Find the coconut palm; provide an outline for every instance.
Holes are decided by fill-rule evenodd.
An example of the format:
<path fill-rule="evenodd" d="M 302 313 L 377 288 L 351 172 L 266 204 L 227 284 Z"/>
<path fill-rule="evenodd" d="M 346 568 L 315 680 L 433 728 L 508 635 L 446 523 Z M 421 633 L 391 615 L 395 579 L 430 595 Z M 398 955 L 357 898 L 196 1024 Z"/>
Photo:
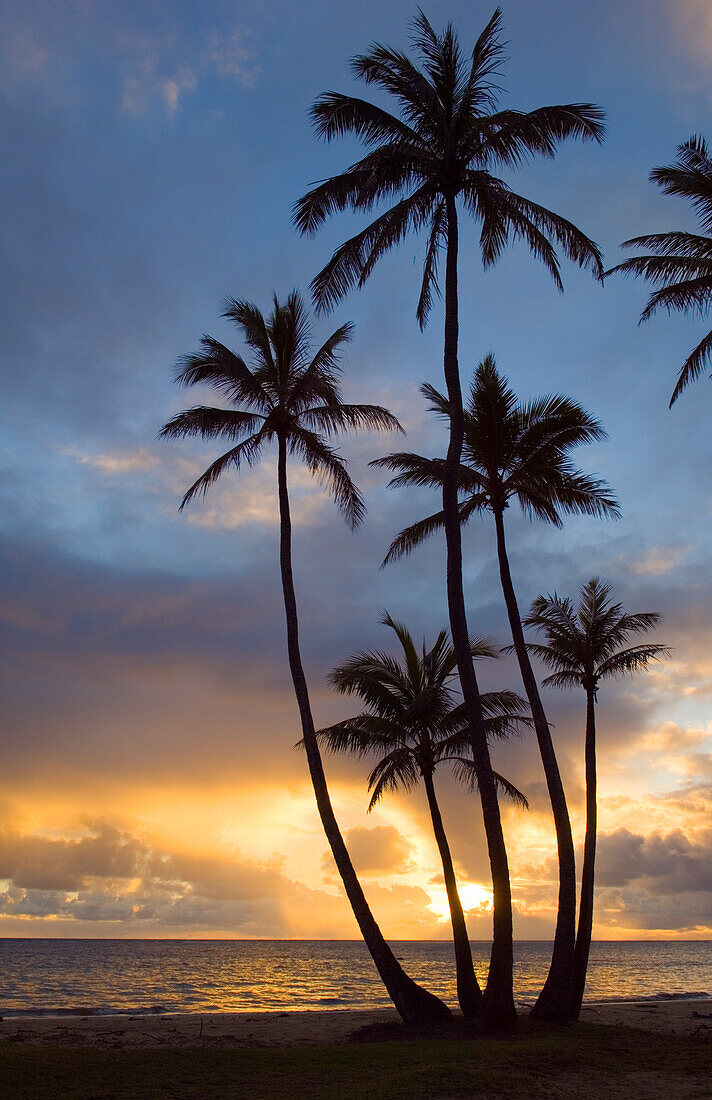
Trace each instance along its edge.
<path fill-rule="evenodd" d="M 653 169 L 649 178 L 660 186 L 665 194 L 682 196 L 691 200 L 703 231 L 701 235 L 680 231 L 644 235 L 625 241 L 622 246 L 650 249 L 652 254 L 633 257 L 612 268 L 611 272 L 640 275 L 659 288 L 651 294 L 640 320 L 645 322 L 660 308 L 706 315 L 712 303 L 712 161 L 703 137 L 694 135 L 677 148 L 677 157 L 674 164 Z M 706 367 L 712 365 L 712 330 L 698 344 L 686 359 L 680 371 L 669 403 L 671 407 L 689 383 L 697 379 Z"/>
<path fill-rule="evenodd" d="M 562 1020 L 567 1016 L 574 957 L 576 908 L 576 878 L 573 840 L 566 799 L 550 731 L 526 647 L 507 552 L 504 517 L 511 501 L 516 499 L 525 513 L 559 526 L 562 512 L 617 516 L 619 508 L 603 482 L 576 469 L 567 455 L 575 446 L 606 437 L 600 424 L 574 401 L 554 394 L 521 405 L 489 354 L 476 369 L 465 417 L 465 439 L 459 475 L 461 523 L 477 512 L 488 512 L 494 517 L 500 576 L 513 642 L 532 715 L 555 822 L 559 868 L 559 894 L 554 945 L 549 973 L 534 1010 L 535 1015 Z M 398 473 L 391 486 L 420 485 L 441 486 L 445 475 L 445 462 L 399 452 L 374 462 Z M 409 552 L 433 531 L 445 525 L 442 510 L 399 533 L 388 551 L 387 562 Z M 447 420 L 450 416 L 450 403 L 430 385 L 421 387 L 433 410 Z"/>
<path fill-rule="evenodd" d="M 412 790 L 422 777 L 443 870 L 452 923 L 459 1003 L 465 1017 L 470 1019 L 481 1010 L 482 994 L 475 975 L 463 909 L 459 896 L 453 862 L 434 786 L 434 771 L 440 763 L 450 763 L 459 777 L 472 787 L 477 785 L 464 706 L 455 696 L 456 658 L 446 633 L 442 630 L 429 650 L 424 645 L 420 657 L 408 628 L 386 614 L 381 621 L 394 631 L 402 648 L 401 662 L 382 650 L 357 653 L 333 671 L 329 680 L 343 694 L 361 696 L 367 708 L 360 714 L 318 731 L 317 736 L 331 751 L 379 758 L 368 779 L 369 813 L 387 791 Z M 516 733 L 527 720 L 525 703 L 514 691 L 485 692 L 481 696 L 488 736 L 502 738 Z M 472 658 L 497 658 L 500 652 L 484 638 L 471 641 Z M 527 799 L 510 783 L 495 772 L 498 789 L 524 807 Z"/>
<path fill-rule="evenodd" d="M 311 111 L 317 133 L 327 141 L 351 133 L 368 147 L 367 155 L 342 173 L 317 185 L 295 204 L 295 222 L 303 234 L 315 234 L 331 214 L 348 209 L 368 212 L 384 202 L 388 207 L 365 228 L 341 246 L 311 284 L 317 308 L 330 308 L 354 286 L 363 286 L 381 256 L 403 240 L 410 231 L 426 230 L 428 237 L 417 317 L 423 327 L 438 289 L 438 264 L 445 249 L 444 374 L 453 413 L 443 491 L 447 553 L 446 577 L 450 626 L 469 723 L 492 873 L 494 901 L 493 947 L 485 1000 L 489 1022 L 514 1022 L 512 918 L 508 862 L 476 677 L 469 652 L 469 635 L 464 602 L 457 483 L 464 428 L 458 361 L 458 207 L 480 222 L 480 244 L 485 267 L 495 263 L 510 240 L 522 239 L 561 287 L 557 245 L 575 262 L 603 276 L 598 247 L 566 219 L 516 193 L 494 172 L 514 167 L 536 155 L 554 157 L 558 142 L 569 137 L 602 140 L 602 110 L 587 103 L 543 107 L 529 112 L 497 109 L 499 72 L 504 55 L 500 9 L 496 10 L 466 59 L 451 24 L 438 35 L 421 11 L 413 24 L 414 61 L 404 52 L 377 44 L 350 63 L 355 76 L 392 99 L 395 112 L 365 100 L 331 91 L 319 97 Z"/>
<path fill-rule="evenodd" d="M 582 686 L 586 693 L 587 707 L 585 744 L 586 822 L 580 903 L 570 1009 L 571 1018 L 578 1019 L 584 991 L 592 931 L 597 820 L 595 706 L 599 682 L 603 679 L 622 676 L 644 670 L 652 660 L 669 655 L 669 648 L 659 644 L 641 644 L 622 648 L 630 636 L 647 632 L 659 623 L 661 617 L 657 612 L 626 614 L 621 604 L 611 602 L 611 586 L 594 577 L 582 587 L 578 607 L 574 608 L 571 600 L 556 596 L 537 596 L 524 623 L 539 630 L 546 638 L 546 643 L 528 643 L 528 649 L 555 671 L 542 682 L 559 688 Z"/>
<path fill-rule="evenodd" d="M 354 915 L 381 977 L 404 1020 L 438 1018 L 451 1015 L 443 1003 L 414 983 L 404 972 L 385 941 L 367 903 L 346 848 L 330 800 L 314 726 L 308 690 L 300 655 L 297 610 L 291 559 L 291 522 L 287 475 L 287 456 L 298 458 L 324 485 L 347 522 L 354 528 L 361 522 L 365 506 L 346 469 L 345 460 L 328 444 L 328 438 L 348 429 L 393 430 L 401 428 L 394 415 L 379 406 L 344 404 L 340 396 L 338 355 L 351 333 L 350 323 L 335 330 L 315 354 L 311 353 L 308 317 L 300 295 L 294 290 L 282 304 L 275 295 L 272 312 L 266 318 L 254 304 L 229 298 L 224 315 L 235 323 L 255 360 L 251 370 L 242 357 L 209 336 L 203 337 L 201 350 L 178 361 L 177 380 L 182 385 L 210 384 L 233 407 L 225 409 L 198 405 L 178 414 L 163 427 L 161 435 L 168 438 L 197 436 L 205 440 L 224 440 L 230 445 L 187 490 L 180 508 L 196 497 L 204 496 L 224 472 L 257 465 L 269 443 L 277 444 L 277 475 L 280 524 L 280 564 L 286 619 L 289 663 L 318 812 Z"/>

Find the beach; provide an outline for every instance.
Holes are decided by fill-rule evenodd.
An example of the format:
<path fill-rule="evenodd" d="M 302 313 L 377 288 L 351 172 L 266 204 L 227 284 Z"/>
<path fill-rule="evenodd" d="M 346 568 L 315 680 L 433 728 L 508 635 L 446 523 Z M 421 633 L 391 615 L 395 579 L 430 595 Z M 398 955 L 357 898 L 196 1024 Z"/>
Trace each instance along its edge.
<path fill-rule="evenodd" d="M 233 1100 L 237 1096 L 258 1100 L 293 1100 L 295 1095 L 317 1100 L 441 1100 L 466 1096 L 471 1100 L 610 1100 L 685 1100 L 712 1095 L 712 1004 L 709 1000 L 589 1004 L 579 1023 L 560 1028 L 530 1020 L 523 1005 L 520 1026 L 506 1034 L 484 1035 L 456 1017 L 452 1024 L 423 1027 L 401 1024 L 393 1009 L 346 1009 L 282 1012 L 231 1012 L 12 1018 L 0 1021 L 0 1099 L 17 1100 L 151 1100 L 158 1095 L 186 1100 Z"/>
<path fill-rule="evenodd" d="M 131 1048 L 182 1048 L 195 1046 L 250 1049 L 294 1047 L 346 1043 L 362 1029 L 383 1026 L 391 1037 L 398 1038 L 399 1017 L 393 1009 L 355 1010 L 338 1009 L 321 1011 L 180 1013 L 130 1016 L 121 1015 L 19 1017 L 0 1021 L 0 1039 L 10 1042 L 113 1049 Z M 712 999 L 695 1001 L 679 1000 L 584 1004 L 580 1022 L 682 1037 L 700 1036 L 712 1038 Z M 528 1007 L 520 1006 L 522 1016 L 528 1015 Z"/>

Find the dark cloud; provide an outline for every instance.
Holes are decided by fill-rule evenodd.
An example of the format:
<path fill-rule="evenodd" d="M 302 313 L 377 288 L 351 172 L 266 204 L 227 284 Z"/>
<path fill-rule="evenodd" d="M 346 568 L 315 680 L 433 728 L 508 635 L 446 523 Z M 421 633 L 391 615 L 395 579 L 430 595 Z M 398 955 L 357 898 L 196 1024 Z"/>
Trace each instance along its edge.
<path fill-rule="evenodd" d="M 621 887 L 642 880 L 656 894 L 679 894 L 693 891 L 712 892 L 712 828 L 704 831 L 693 841 L 680 828 L 663 836 L 658 832 L 645 836 L 633 833 L 626 829 L 619 829 L 612 833 L 601 836 L 598 843 L 597 876 L 601 886 Z"/>
<path fill-rule="evenodd" d="M 7 879 L 7 889 L 0 894 L 0 916 L 7 918 L 48 918 L 73 922 L 83 928 L 114 921 L 116 932 L 126 925 L 139 935 L 164 930 L 223 929 L 236 935 L 285 937 L 309 935 L 339 937 L 350 924 L 349 907 L 341 891 L 314 890 L 286 876 L 278 860 L 267 863 L 252 862 L 229 850 L 193 852 L 165 846 L 98 821 L 76 838 L 57 837 L 6 830 L 0 839 L 0 877 Z M 401 938 L 437 931 L 437 920 L 428 907 L 431 900 L 423 888 L 397 884 L 387 887 L 372 882 L 367 890 L 377 916 Z M 408 843 L 394 829 L 384 828 L 371 840 L 355 835 L 354 850 L 373 861 L 373 840 L 384 842 L 394 856 L 410 849 Z"/>
<path fill-rule="evenodd" d="M 18 834 L 5 827 L 0 834 L 0 878 L 9 880 L 22 889 L 30 891 L 75 891 L 86 884 L 88 879 L 93 877 L 126 879 L 136 875 L 146 854 L 145 846 L 134 837 L 123 835 L 116 829 L 100 822 L 94 835 L 69 840 Z"/>

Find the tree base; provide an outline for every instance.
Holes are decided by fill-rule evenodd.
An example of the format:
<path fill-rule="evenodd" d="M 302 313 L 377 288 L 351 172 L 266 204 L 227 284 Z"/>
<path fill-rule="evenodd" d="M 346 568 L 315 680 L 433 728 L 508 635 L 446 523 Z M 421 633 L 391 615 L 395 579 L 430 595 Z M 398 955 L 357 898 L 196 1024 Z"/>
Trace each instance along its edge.
<path fill-rule="evenodd" d="M 390 995 L 399 1014 L 405 1023 L 424 1023 L 438 1021 L 449 1021 L 453 1020 L 452 1013 L 446 1004 L 437 997 L 408 979 L 406 984 L 401 985 L 397 990 L 389 991 Z"/>

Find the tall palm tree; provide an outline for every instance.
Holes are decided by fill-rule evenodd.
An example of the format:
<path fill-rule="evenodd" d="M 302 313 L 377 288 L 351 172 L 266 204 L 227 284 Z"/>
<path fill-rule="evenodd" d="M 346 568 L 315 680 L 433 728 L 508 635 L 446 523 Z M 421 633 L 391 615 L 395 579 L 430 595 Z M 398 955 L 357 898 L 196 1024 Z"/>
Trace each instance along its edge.
<path fill-rule="evenodd" d="M 550 971 L 534 1009 L 536 1016 L 566 1020 L 574 960 L 576 905 L 576 877 L 573 839 L 564 790 L 549 727 L 527 651 L 507 553 L 504 517 L 511 500 L 517 500 L 525 513 L 559 526 L 562 512 L 617 516 L 619 507 L 602 482 L 576 469 L 567 455 L 575 446 L 606 437 L 600 424 L 579 405 L 564 396 L 548 396 L 521 405 L 489 355 L 480 364 L 475 373 L 465 417 L 465 440 L 459 474 L 461 523 L 477 512 L 488 512 L 494 517 L 500 577 L 513 641 L 536 732 L 555 823 L 559 869 L 559 890 L 556 929 Z M 398 452 L 373 463 L 400 472 L 390 485 L 442 485 L 445 475 L 445 462 Z M 406 553 L 445 522 L 443 510 L 407 528 L 392 542 L 386 561 Z M 451 404 L 431 386 L 424 384 L 422 391 L 431 403 L 431 409 L 448 421 Z"/>
<path fill-rule="evenodd" d="M 393 99 L 395 113 L 363 99 L 332 92 L 322 95 L 311 108 L 317 134 L 327 140 L 351 133 L 368 147 L 367 155 L 342 173 L 317 185 L 295 204 L 295 222 L 302 233 L 315 234 L 331 214 L 348 209 L 367 212 L 383 202 L 389 207 L 339 249 L 311 284 L 317 308 L 330 308 L 354 286 L 363 286 L 379 258 L 413 231 L 427 229 L 428 239 L 417 318 L 424 327 L 438 286 L 438 263 L 445 248 L 444 375 L 452 411 L 443 498 L 447 552 L 446 577 L 450 626 L 470 729 L 492 874 L 494 903 L 492 954 L 484 1007 L 490 1024 L 514 1022 L 512 914 L 508 862 L 476 677 L 469 651 L 469 635 L 463 594 L 461 544 L 457 495 L 457 476 L 463 440 L 463 410 L 458 365 L 458 206 L 481 223 L 480 242 L 484 266 L 493 265 L 511 239 L 522 239 L 561 287 L 556 243 L 568 258 L 603 277 L 598 247 L 566 219 L 516 193 L 495 173 L 538 155 L 554 157 L 558 142 L 569 137 L 602 140 L 602 110 L 590 104 L 555 105 L 524 112 L 497 109 L 498 79 L 504 55 L 500 9 L 496 10 L 466 60 L 451 24 L 438 35 L 421 10 L 413 25 L 414 60 L 401 51 L 377 44 L 350 63 L 353 74 Z"/>
<path fill-rule="evenodd" d="M 643 235 L 623 242 L 623 246 L 650 249 L 652 254 L 633 257 L 612 268 L 610 272 L 640 275 L 659 288 L 651 294 L 640 320 L 645 322 L 660 308 L 706 315 L 712 303 L 712 161 L 703 137 L 694 135 L 678 147 L 675 164 L 652 169 L 649 179 L 660 186 L 665 194 L 682 196 L 691 200 L 703 231 L 702 235 L 679 231 Z M 670 408 L 690 382 L 698 378 L 705 367 L 712 365 L 712 330 L 698 344 L 686 359 L 680 371 L 669 403 Z"/>
<path fill-rule="evenodd" d="M 404 654 L 401 662 L 382 650 L 357 653 L 331 672 L 330 681 L 342 694 L 361 696 L 367 708 L 361 713 L 317 732 L 317 736 L 331 751 L 379 757 L 368 779 L 369 813 L 387 791 L 411 790 L 423 779 L 436 842 L 439 850 L 451 917 L 456 963 L 458 999 L 465 1018 L 473 1018 L 481 1009 L 482 994 L 475 974 L 464 914 L 459 896 L 453 862 L 435 790 L 433 773 L 440 763 L 451 763 L 457 775 L 471 786 L 476 785 L 464 706 L 455 696 L 456 658 L 445 631 L 439 633 L 433 646 L 419 656 L 413 639 L 406 627 L 386 614 L 381 621 L 395 632 Z M 481 696 L 488 736 L 503 738 L 515 733 L 527 722 L 526 704 L 514 691 L 486 692 Z M 471 641 L 472 658 L 497 658 L 500 652 L 483 638 Z M 495 772 L 498 788 L 521 805 L 527 806 L 526 798 L 510 783 Z"/>
<path fill-rule="evenodd" d="M 201 350 L 178 361 L 177 381 L 185 386 L 208 383 L 233 407 L 225 409 L 198 405 L 176 415 L 162 428 L 161 435 L 168 438 L 196 436 L 206 440 L 220 439 L 229 442 L 229 449 L 214 461 L 186 492 L 180 508 L 207 491 L 226 470 L 256 465 L 270 442 L 277 444 L 277 470 L 280 528 L 280 566 L 286 618 L 289 665 L 301 720 L 302 733 L 319 815 L 356 920 L 386 988 L 404 1021 L 450 1017 L 449 1009 L 435 997 L 415 984 L 404 972 L 382 936 L 359 883 L 332 808 L 315 731 L 308 689 L 300 655 L 297 610 L 291 559 L 291 522 L 286 463 L 289 454 L 302 461 L 327 489 L 347 522 L 354 528 L 361 522 L 365 506 L 346 469 L 345 461 L 326 441 L 343 430 L 400 430 L 395 416 L 379 406 L 343 404 L 340 393 L 338 356 L 342 345 L 350 339 L 351 324 L 340 326 L 312 355 L 308 317 L 300 295 L 294 290 L 282 304 L 275 295 L 272 311 L 266 319 L 256 306 L 246 301 L 229 299 L 224 314 L 236 324 L 254 359 L 251 370 L 242 357 L 212 338 L 203 337 Z"/>
<path fill-rule="evenodd" d="M 586 693 L 587 707 L 585 744 L 586 822 L 580 903 L 570 1009 L 571 1019 L 578 1019 L 584 992 L 593 923 L 595 861 L 597 822 L 597 794 L 595 705 L 599 683 L 602 679 L 621 676 L 644 670 L 652 660 L 669 655 L 669 648 L 659 644 L 641 644 L 622 648 L 630 636 L 647 632 L 659 623 L 661 616 L 654 612 L 632 614 L 624 612 L 621 603 L 611 603 L 611 586 L 594 577 L 582 587 L 578 607 L 574 608 L 570 599 L 554 596 L 539 596 L 533 603 L 524 625 L 535 627 L 546 637 L 546 643 L 528 643 L 528 649 L 555 671 L 542 682 L 557 687 L 582 686 Z"/>

